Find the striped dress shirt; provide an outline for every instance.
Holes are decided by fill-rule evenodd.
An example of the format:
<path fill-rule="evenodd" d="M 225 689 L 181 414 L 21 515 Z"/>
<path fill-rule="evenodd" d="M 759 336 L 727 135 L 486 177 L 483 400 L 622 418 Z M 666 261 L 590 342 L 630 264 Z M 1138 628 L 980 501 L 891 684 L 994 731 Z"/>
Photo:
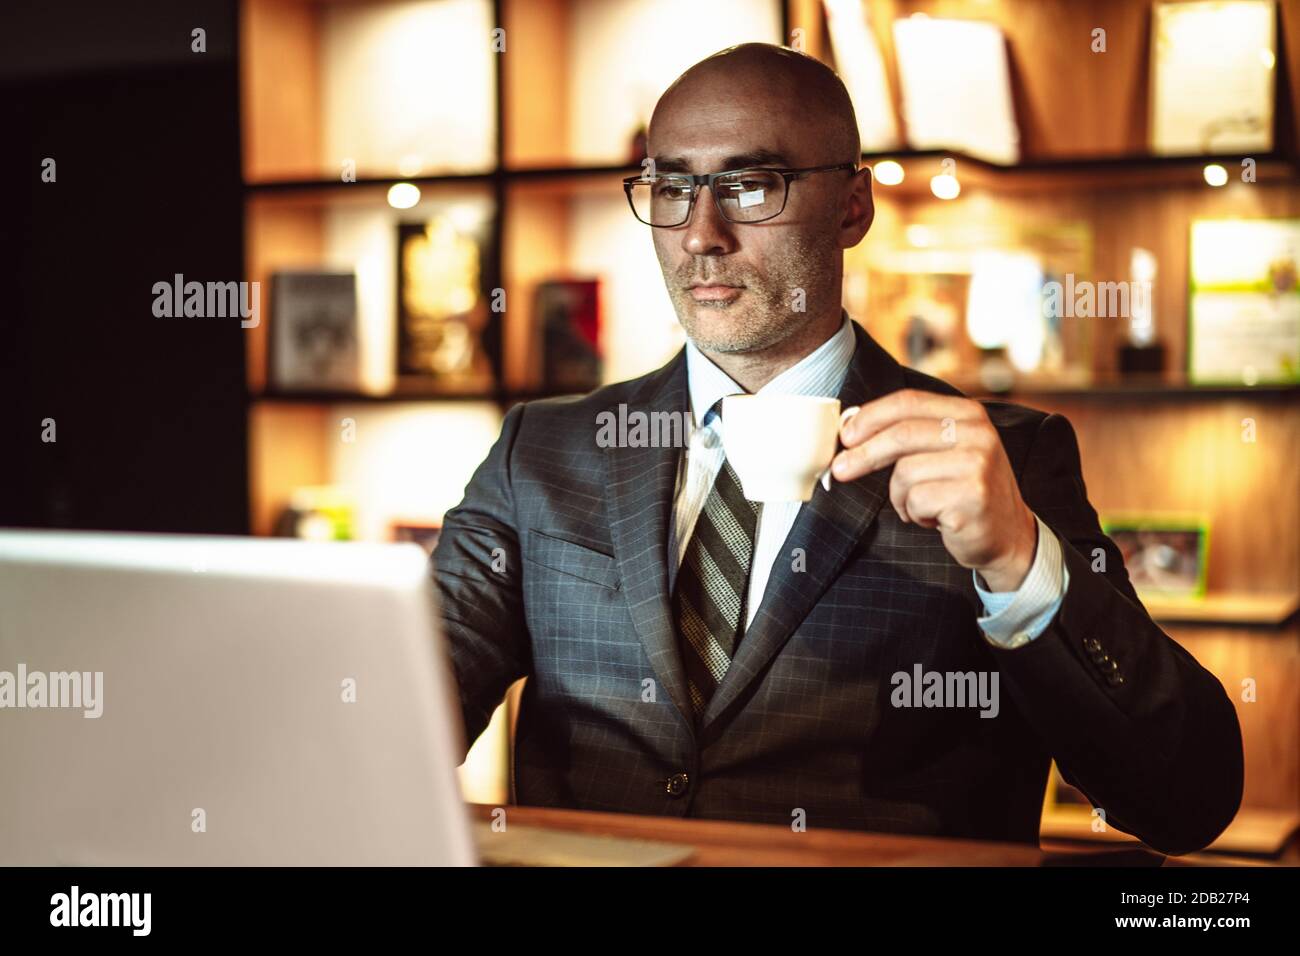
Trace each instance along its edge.
<path fill-rule="evenodd" d="M 721 418 L 712 406 L 724 396 L 746 392 L 688 340 L 685 345 L 689 393 L 693 422 L 689 445 L 680 456 L 669 541 L 668 581 L 671 592 L 690 537 L 724 459 Z M 1035 560 L 1025 581 L 1017 592 L 987 592 L 973 572 L 975 586 L 987 613 L 977 621 L 989 641 L 1014 648 L 1030 641 L 1046 628 L 1062 602 L 1068 582 L 1059 543 L 1052 531 L 1038 520 L 1039 537 Z M 813 352 L 763 386 L 758 393 L 836 397 L 840 391 L 856 345 L 850 317 L 844 312 L 840 329 Z M 760 512 L 746 603 L 746 627 L 754 620 L 774 564 L 803 504 L 796 502 L 765 503 Z"/>

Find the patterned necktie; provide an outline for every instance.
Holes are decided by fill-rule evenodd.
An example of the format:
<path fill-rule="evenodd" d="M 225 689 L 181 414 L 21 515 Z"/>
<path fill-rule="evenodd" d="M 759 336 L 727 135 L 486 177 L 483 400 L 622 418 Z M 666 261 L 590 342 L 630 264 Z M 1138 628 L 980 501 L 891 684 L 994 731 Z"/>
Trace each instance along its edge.
<path fill-rule="evenodd" d="M 675 584 L 674 606 L 691 700 L 698 721 L 729 665 L 744 628 L 746 598 L 760 505 L 745 498 L 738 478 L 729 463 L 724 459 L 689 541 Z"/>

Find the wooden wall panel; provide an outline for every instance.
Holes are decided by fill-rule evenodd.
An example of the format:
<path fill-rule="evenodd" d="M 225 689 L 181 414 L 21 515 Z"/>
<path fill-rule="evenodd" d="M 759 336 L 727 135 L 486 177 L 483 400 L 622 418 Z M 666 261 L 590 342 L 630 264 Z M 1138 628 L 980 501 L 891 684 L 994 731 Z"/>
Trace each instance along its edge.
<path fill-rule="evenodd" d="M 507 46 L 502 63 L 504 86 L 505 110 L 503 135 L 505 164 L 509 167 L 551 166 L 567 165 L 569 138 L 568 120 L 569 112 L 567 75 L 570 5 L 562 0 L 514 0 L 505 4 L 504 19 Z"/>
<path fill-rule="evenodd" d="M 244 168 L 246 182 L 280 178 L 314 178 L 320 175 L 321 148 L 318 4 L 301 0 L 242 0 L 240 18 L 240 54 Z"/>
<path fill-rule="evenodd" d="M 504 222 L 503 237 L 507 309 L 503 334 L 506 360 L 504 377 L 507 388 L 527 390 L 539 387 L 542 369 L 541 357 L 536 346 L 538 332 L 534 307 L 534 298 L 539 280 L 567 274 L 569 258 L 568 248 L 571 217 L 569 193 L 544 184 L 514 186 L 508 191 Z"/>
<path fill-rule="evenodd" d="M 249 445 L 251 528 L 254 535 L 268 535 L 272 533 L 276 519 L 295 487 L 327 484 L 329 472 L 328 450 L 326 443 L 328 407 L 308 404 L 277 404 L 261 403 L 251 408 L 249 418 Z"/>
<path fill-rule="evenodd" d="M 826 18 L 823 12 L 821 0 L 789 0 L 786 6 L 790 33 L 801 30 L 802 52 L 828 63 L 833 59 L 826 26 Z M 788 35 L 782 42 L 786 45 L 792 45 L 793 37 Z"/>
<path fill-rule="evenodd" d="M 1219 678 L 1236 707 L 1242 729 L 1245 764 L 1245 791 L 1242 806 L 1257 808 L 1300 809 L 1300 632 L 1293 626 L 1280 631 L 1166 628 L 1170 635 L 1180 642 L 1200 663 Z M 1255 702 L 1243 701 L 1243 683 L 1247 678 L 1255 682 Z"/>
<path fill-rule="evenodd" d="M 1067 415 L 1078 437 L 1089 498 L 1099 511 L 1182 511 L 1206 513 L 1210 522 L 1208 588 L 1219 591 L 1294 591 L 1300 588 L 1300 402 L 1272 399 L 1130 401 L 1064 400 L 1033 396 L 1022 403 Z M 1294 619 L 1287 626 L 1250 628 L 1171 626 L 1164 628 L 1222 681 L 1237 708 L 1243 731 L 1247 775 L 1244 806 L 1300 809 L 1300 629 Z M 1243 678 L 1254 678 L 1259 694 L 1253 704 L 1241 700 Z M 1254 419 L 1257 441 L 1242 442 L 1242 420 Z"/>
<path fill-rule="evenodd" d="M 1033 395 L 1022 403 L 1065 414 L 1078 436 L 1089 497 L 1099 511 L 1182 511 L 1206 513 L 1210 523 L 1209 590 L 1252 592 L 1296 591 L 1300 582 L 1300 402 L 1256 399 L 1115 402 L 1094 400 L 1062 400 Z M 1255 443 L 1243 442 L 1243 419 L 1255 421 Z"/>
<path fill-rule="evenodd" d="M 1300 4 L 1290 0 L 1282 0 L 1279 4 L 1280 16 L 1278 43 L 1279 88 L 1277 94 L 1277 104 L 1280 112 L 1285 100 L 1290 109 L 1285 112 L 1285 121 L 1280 124 L 1283 137 L 1289 132 L 1289 150 L 1292 157 L 1300 157 Z"/>

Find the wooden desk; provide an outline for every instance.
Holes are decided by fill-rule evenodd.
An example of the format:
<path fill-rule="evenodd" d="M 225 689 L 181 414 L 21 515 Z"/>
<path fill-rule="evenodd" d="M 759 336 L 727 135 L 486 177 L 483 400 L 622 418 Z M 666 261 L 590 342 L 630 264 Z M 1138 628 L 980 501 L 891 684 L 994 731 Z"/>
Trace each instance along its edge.
<path fill-rule="evenodd" d="M 1055 853 L 1020 844 L 816 829 L 798 833 L 785 826 L 516 806 L 506 806 L 507 823 L 591 834 L 685 844 L 695 848 L 695 854 L 684 864 L 692 866 L 1040 866 L 1058 864 L 1158 865 L 1162 858 L 1148 850 L 1090 848 L 1085 852 Z M 490 821 L 494 806 L 470 804 L 471 815 L 475 820 Z"/>

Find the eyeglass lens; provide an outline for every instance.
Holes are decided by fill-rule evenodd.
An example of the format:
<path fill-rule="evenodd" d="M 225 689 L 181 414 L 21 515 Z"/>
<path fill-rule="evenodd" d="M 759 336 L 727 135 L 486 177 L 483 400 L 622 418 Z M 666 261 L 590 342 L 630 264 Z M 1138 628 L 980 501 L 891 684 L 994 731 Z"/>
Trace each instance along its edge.
<path fill-rule="evenodd" d="M 723 216 L 730 221 L 740 223 L 755 222 L 774 217 L 782 211 L 785 202 L 786 180 L 778 173 L 752 169 L 716 178 L 712 191 Z M 675 226 L 686 222 L 690 214 L 692 191 L 690 181 L 669 175 L 661 175 L 648 182 L 633 184 L 631 191 L 633 209 L 640 220 L 653 226 Z"/>

